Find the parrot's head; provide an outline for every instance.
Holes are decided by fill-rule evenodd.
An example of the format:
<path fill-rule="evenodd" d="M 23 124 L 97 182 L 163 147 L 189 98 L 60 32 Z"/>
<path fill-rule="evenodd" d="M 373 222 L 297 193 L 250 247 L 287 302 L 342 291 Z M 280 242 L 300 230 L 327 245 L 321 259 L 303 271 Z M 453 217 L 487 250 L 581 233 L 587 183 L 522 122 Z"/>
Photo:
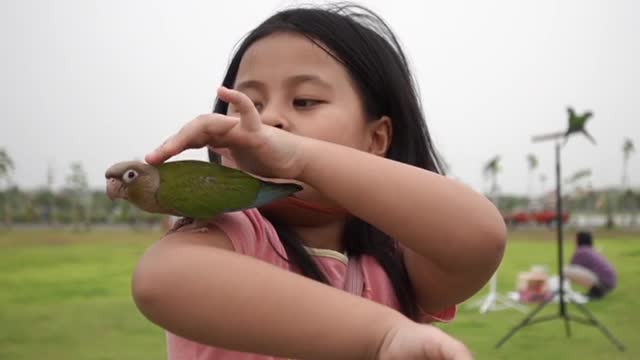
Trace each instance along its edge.
<path fill-rule="evenodd" d="M 107 181 L 106 190 L 107 194 L 110 199 L 125 199 L 139 206 L 140 202 L 147 201 L 153 198 L 160 184 L 160 178 L 158 170 L 153 166 L 140 162 L 132 161 L 118 163 L 108 168 L 105 174 Z"/>

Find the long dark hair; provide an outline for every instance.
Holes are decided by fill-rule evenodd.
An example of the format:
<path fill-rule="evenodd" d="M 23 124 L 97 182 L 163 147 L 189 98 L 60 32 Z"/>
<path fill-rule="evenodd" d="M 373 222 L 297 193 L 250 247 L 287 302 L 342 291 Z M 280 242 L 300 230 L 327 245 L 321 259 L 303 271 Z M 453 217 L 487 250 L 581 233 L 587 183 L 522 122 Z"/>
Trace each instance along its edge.
<path fill-rule="evenodd" d="M 414 80 L 410 72 L 407 60 L 394 34 L 381 18 L 366 8 L 352 4 L 334 4 L 322 7 L 306 7 L 284 10 L 273 15 L 248 34 L 236 50 L 223 81 L 224 86 L 233 87 L 240 63 L 244 53 L 255 41 L 277 32 L 290 32 L 304 35 L 323 49 L 344 66 L 357 86 L 368 118 L 374 120 L 386 115 L 392 119 L 392 139 L 386 157 L 442 174 L 442 167 L 428 133 Z M 403 313 L 414 320 L 417 316 L 417 308 L 414 290 L 409 279 L 399 246 L 393 239 L 375 227 L 355 217 L 347 223 L 344 232 L 346 250 L 349 256 L 370 255 L 376 259 L 390 278 Z M 328 284 L 326 277 L 304 248 L 297 235 L 283 224 L 273 223 L 286 250 L 288 260 L 300 269 L 303 275 Z M 217 100 L 213 112 L 226 114 L 228 104 Z M 210 161 L 219 161 L 218 156 L 210 151 Z"/>

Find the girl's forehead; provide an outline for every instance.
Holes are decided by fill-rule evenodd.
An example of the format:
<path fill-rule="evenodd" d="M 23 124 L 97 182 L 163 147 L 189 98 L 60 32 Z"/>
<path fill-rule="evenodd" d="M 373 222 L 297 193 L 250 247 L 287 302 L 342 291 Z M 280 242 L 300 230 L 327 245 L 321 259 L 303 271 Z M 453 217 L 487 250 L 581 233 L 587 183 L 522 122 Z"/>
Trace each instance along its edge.
<path fill-rule="evenodd" d="M 309 73 L 327 78 L 332 81 L 342 78 L 348 81 L 348 75 L 342 64 L 337 61 L 329 52 L 325 45 L 320 42 L 315 42 L 300 34 L 282 32 L 269 35 L 253 43 L 244 53 L 238 70 L 237 79 L 246 78 L 278 77 L 293 74 Z"/>

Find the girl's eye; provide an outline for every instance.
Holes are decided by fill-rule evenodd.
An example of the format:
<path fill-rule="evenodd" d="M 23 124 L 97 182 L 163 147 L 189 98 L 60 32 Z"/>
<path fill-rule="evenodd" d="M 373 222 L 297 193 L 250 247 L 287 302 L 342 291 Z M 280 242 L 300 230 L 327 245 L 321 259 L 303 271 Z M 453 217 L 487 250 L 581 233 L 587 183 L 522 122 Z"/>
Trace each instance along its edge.
<path fill-rule="evenodd" d="M 321 102 L 320 100 L 306 99 L 294 99 L 293 102 L 293 106 L 299 108 L 307 108 L 316 105 L 320 104 Z"/>
<path fill-rule="evenodd" d="M 262 112 L 261 111 L 263 107 L 263 104 L 259 102 L 253 102 L 255 107 L 258 112 Z"/>

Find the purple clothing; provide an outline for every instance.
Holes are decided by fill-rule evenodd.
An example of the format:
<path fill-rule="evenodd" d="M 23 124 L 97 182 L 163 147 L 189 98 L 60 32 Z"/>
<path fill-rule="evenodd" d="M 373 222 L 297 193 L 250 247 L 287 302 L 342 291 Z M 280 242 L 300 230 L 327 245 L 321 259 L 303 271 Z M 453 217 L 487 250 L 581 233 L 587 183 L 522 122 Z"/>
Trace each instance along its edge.
<path fill-rule="evenodd" d="M 596 251 L 591 247 L 587 246 L 579 246 L 572 257 L 571 264 L 575 265 L 579 265 L 592 271 L 598 278 L 601 287 L 608 291 L 609 291 L 615 288 L 617 283 L 617 278 L 616 271 L 608 260 L 601 254 Z"/>

